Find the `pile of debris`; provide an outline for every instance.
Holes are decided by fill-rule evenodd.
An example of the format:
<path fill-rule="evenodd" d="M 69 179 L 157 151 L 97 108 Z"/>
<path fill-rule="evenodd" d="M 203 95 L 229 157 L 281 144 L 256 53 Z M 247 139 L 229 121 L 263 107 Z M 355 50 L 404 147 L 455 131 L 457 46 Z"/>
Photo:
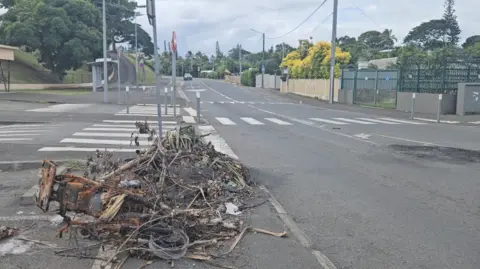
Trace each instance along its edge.
<path fill-rule="evenodd" d="M 37 205 L 45 212 L 49 211 L 50 202 L 58 202 L 58 214 L 63 217 L 63 222 L 58 231 L 60 237 L 65 232 L 112 243 L 119 246 L 116 255 L 112 255 L 110 262 L 120 253 L 127 253 L 142 257 L 157 257 L 170 260 L 180 259 L 184 256 L 207 260 L 227 254 L 226 252 L 220 253 L 207 252 L 206 247 L 219 246 L 221 242 L 234 238 L 236 239 L 230 250 L 237 244 L 239 239 L 248 229 L 237 215 L 239 211 L 256 206 L 244 203 L 252 196 L 251 180 L 248 169 L 238 161 L 216 151 L 212 145 L 204 143 L 201 136 L 196 135 L 193 126 L 180 126 L 173 131 L 168 132 L 161 138 L 155 136 L 150 147 L 137 151 L 135 158 L 124 160 L 114 160 L 112 153 L 97 151 L 95 156 L 87 158 L 85 175 L 81 176 L 72 174 L 56 175 L 56 164 L 50 161 L 44 161 L 37 200 Z M 136 123 L 139 132 L 132 133 L 132 140 L 138 141 L 137 135 L 147 133 L 152 137 L 157 134 L 153 133 L 147 123 Z M 256 231 L 283 237 L 285 233 L 278 234 L 256 229 Z M 73 216 L 67 212 L 82 213 L 83 217 Z"/>

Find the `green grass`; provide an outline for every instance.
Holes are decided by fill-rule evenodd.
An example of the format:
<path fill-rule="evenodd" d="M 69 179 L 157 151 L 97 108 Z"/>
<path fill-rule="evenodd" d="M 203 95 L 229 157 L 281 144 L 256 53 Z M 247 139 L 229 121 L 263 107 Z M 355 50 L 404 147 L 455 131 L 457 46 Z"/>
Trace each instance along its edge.
<path fill-rule="evenodd" d="M 75 95 L 82 95 L 90 93 L 93 90 L 90 88 L 79 88 L 77 89 L 45 89 L 41 90 L 29 89 L 25 89 L 11 90 L 10 92 L 34 93 L 46 94 L 61 95 L 70 95 L 68 96 Z"/>
<path fill-rule="evenodd" d="M 138 73 L 137 80 L 139 83 L 146 84 L 155 84 L 155 74 L 154 72 L 149 66 L 145 64 L 144 66 L 145 74 L 145 81 L 142 81 L 142 72 L 140 68 L 138 69 Z M 130 62 L 135 66 L 136 64 L 134 55 L 127 54 L 127 57 Z"/>
<path fill-rule="evenodd" d="M 34 53 L 28 53 L 19 49 L 14 52 L 15 60 L 10 65 L 10 69 L 11 83 L 28 84 L 41 84 L 62 83 L 57 76 L 53 74 L 39 63 Z M 91 72 L 87 69 L 82 68 L 75 70 L 68 70 L 63 83 L 87 83 L 91 82 Z"/>
<path fill-rule="evenodd" d="M 356 103 L 359 105 L 365 107 L 379 108 L 388 109 L 395 109 L 395 103 L 387 102 L 389 103 L 379 103 L 375 104 L 371 103 Z"/>

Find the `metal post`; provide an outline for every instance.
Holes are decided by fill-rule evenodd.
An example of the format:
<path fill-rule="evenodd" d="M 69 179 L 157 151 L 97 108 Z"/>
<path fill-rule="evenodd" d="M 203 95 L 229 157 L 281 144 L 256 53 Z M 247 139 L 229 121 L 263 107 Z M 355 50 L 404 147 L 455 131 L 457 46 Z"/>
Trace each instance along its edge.
<path fill-rule="evenodd" d="M 162 136 L 162 121 L 161 116 L 160 93 L 161 82 L 160 73 L 160 63 L 158 55 L 158 51 L 157 32 L 156 18 L 155 1 L 153 0 L 147 0 L 147 3 L 151 5 L 151 10 L 150 8 L 151 16 L 151 23 L 153 27 L 154 50 L 155 71 L 156 81 L 156 91 L 157 105 L 157 109 L 158 129 L 159 127 L 158 134 L 160 136 Z"/>
<path fill-rule="evenodd" d="M 103 35 L 103 69 L 104 83 L 103 87 L 104 93 L 104 103 L 108 103 L 108 78 L 107 57 L 107 36 L 106 15 L 106 5 L 105 0 L 102 1 L 102 5 Z"/>
<path fill-rule="evenodd" d="M 146 105 L 145 98 L 146 90 L 146 86 L 142 86 L 144 102 L 144 107 Z"/>
<path fill-rule="evenodd" d="M 176 93 L 176 62 L 177 50 L 175 50 L 172 54 L 172 83 L 173 85 L 172 90 L 173 88 L 172 97 L 172 102 L 174 118 L 176 115 Z"/>
<path fill-rule="evenodd" d="M 440 118 L 441 110 L 443 95 L 441 94 L 439 94 L 438 98 L 439 102 L 438 100 L 437 115 L 437 123 L 440 123 Z"/>
<path fill-rule="evenodd" d="M 170 103 L 172 107 L 173 105 L 173 98 L 171 98 Z M 173 85 L 171 88 L 172 96 L 173 94 Z"/>
<path fill-rule="evenodd" d="M 200 102 L 201 104 L 200 99 L 200 92 L 198 91 L 196 92 L 197 106 L 197 123 L 200 123 Z"/>
<path fill-rule="evenodd" d="M 333 105 L 334 99 L 334 90 L 335 80 L 334 75 L 335 65 L 335 61 L 336 39 L 337 22 L 338 4 L 338 0 L 334 0 L 333 12 L 332 31 L 331 52 L 331 56 L 330 77 L 330 89 L 329 96 L 330 94 L 329 103 Z"/>
<path fill-rule="evenodd" d="M 127 109 L 127 114 L 129 114 L 129 86 L 126 86 L 126 103 L 125 101 Z"/>
<path fill-rule="evenodd" d="M 137 31 L 137 27 L 136 16 L 137 12 L 135 10 L 134 14 L 135 32 L 135 75 L 136 75 L 135 79 L 137 88 L 138 88 L 138 44 Z"/>
<path fill-rule="evenodd" d="M 117 55 L 118 55 L 117 68 L 117 72 L 118 72 L 117 76 L 118 92 L 117 99 L 117 103 L 120 104 L 120 94 L 121 88 L 120 71 L 120 50 L 118 50 Z"/>
<path fill-rule="evenodd" d="M 374 104 L 378 103 L 377 102 L 377 96 L 379 92 L 378 90 L 378 86 L 379 72 L 380 71 L 376 70 L 375 78 L 374 93 Z"/>
<path fill-rule="evenodd" d="M 264 87 L 264 80 L 265 64 L 265 33 L 263 33 L 262 36 L 263 41 L 262 58 L 262 80 L 260 81 L 262 81 L 261 85 L 263 89 Z"/>
<path fill-rule="evenodd" d="M 414 113 L 415 103 L 416 93 L 412 93 L 411 111 L 410 119 L 413 119 L 414 117 Z"/>
<path fill-rule="evenodd" d="M 164 95 L 165 99 L 165 107 L 164 112 L 165 110 L 165 114 L 166 116 L 168 112 L 167 108 L 168 110 L 168 89 L 166 86 L 164 90 L 165 96 Z"/>
<path fill-rule="evenodd" d="M 241 75 L 242 71 L 242 59 L 241 61 L 242 57 L 241 54 L 242 48 L 240 44 L 239 46 L 239 72 Z"/>

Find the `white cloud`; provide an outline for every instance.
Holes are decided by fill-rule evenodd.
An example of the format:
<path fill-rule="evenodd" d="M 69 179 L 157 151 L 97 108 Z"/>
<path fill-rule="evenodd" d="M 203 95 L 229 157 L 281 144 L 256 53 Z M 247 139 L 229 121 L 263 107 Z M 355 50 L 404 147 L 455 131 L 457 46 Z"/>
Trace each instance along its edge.
<path fill-rule="evenodd" d="M 325 18 L 331 14 L 333 1 L 329 0 L 315 15 L 297 30 L 283 38 L 269 39 L 269 37 L 282 36 L 303 21 L 319 4 L 319 0 L 186 0 L 156 0 L 158 30 L 160 47 L 163 51 L 163 40 L 171 40 L 171 31 L 176 30 L 179 50 L 182 55 L 189 50 L 196 51 L 200 50 L 209 54 L 213 54 L 215 50 L 215 42 L 219 41 L 223 53 L 241 43 L 245 49 L 252 51 L 260 51 L 262 46 L 259 34 L 249 30 L 250 28 L 267 33 L 266 48 L 279 43 L 284 42 L 296 46 L 298 39 L 312 36 L 315 41 L 331 39 L 331 17 L 322 23 Z M 401 40 L 407 34 L 409 30 L 423 21 L 441 17 L 443 13 L 443 1 L 435 0 L 416 1 L 412 0 L 397 1 L 363 0 L 342 0 L 339 5 L 338 26 L 338 36 L 347 35 L 356 36 L 368 30 L 382 30 L 386 28 L 393 29 L 393 33 Z M 480 19 L 476 11 L 480 9 L 480 1 L 457 1 L 456 8 L 463 39 L 474 34 L 480 34 L 478 27 Z M 152 29 L 145 16 L 137 19 L 148 32 L 152 34 Z M 145 0 L 140 0 L 139 4 L 143 4 Z"/>

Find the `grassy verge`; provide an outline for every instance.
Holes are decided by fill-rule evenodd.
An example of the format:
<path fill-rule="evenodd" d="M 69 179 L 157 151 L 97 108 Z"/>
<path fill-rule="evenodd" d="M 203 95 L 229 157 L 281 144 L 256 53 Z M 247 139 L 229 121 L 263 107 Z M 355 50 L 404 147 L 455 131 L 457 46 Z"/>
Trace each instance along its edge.
<path fill-rule="evenodd" d="M 365 107 L 379 108 L 388 109 L 395 109 L 395 103 L 390 103 L 391 102 L 387 103 L 379 103 L 375 104 L 371 103 L 356 103 L 359 105 Z"/>
<path fill-rule="evenodd" d="M 12 90 L 9 92 L 35 93 L 44 94 L 65 95 L 80 95 L 87 94 L 93 90 L 90 88 L 78 88 L 76 89 L 46 89 L 40 90 L 30 89 L 26 89 Z"/>
<path fill-rule="evenodd" d="M 155 84 L 155 74 L 154 72 L 149 66 L 145 64 L 144 66 L 145 74 L 145 79 L 146 80 L 142 81 L 142 72 L 140 68 L 138 69 L 138 73 L 137 80 L 139 84 Z M 130 62 L 135 66 L 136 64 L 134 55 L 126 54 L 125 54 Z"/>

